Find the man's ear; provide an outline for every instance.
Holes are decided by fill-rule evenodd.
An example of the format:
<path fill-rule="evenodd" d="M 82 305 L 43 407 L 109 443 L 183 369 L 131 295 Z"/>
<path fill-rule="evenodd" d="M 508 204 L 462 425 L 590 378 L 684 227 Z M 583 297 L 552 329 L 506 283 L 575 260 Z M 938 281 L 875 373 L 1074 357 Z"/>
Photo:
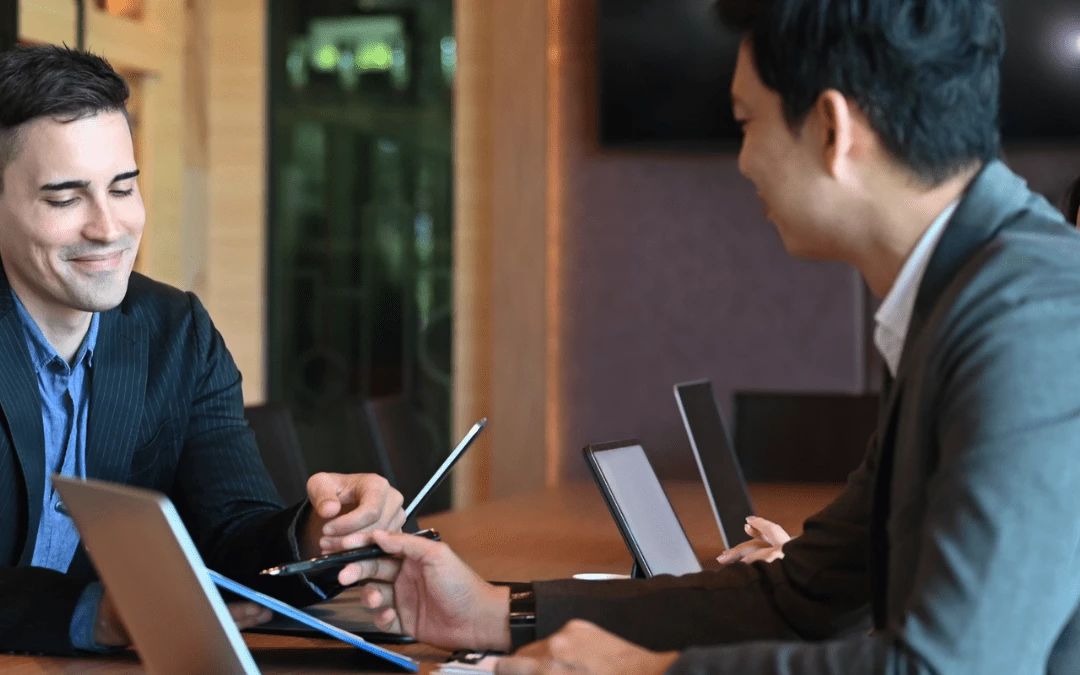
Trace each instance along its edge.
<path fill-rule="evenodd" d="M 815 111 L 820 127 L 820 146 L 824 169 L 835 179 L 845 173 L 855 148 L 856 122 L 851 102 L 837 90 L 829 89 L 820 95 L 815 105 Z"/>

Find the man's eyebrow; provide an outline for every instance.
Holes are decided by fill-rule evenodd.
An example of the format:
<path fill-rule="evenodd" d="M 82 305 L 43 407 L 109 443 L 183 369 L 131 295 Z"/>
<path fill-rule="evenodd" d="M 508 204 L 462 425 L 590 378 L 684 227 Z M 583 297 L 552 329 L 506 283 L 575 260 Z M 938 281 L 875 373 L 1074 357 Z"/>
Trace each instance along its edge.
<path fill-rule="evenodd" d="M 46 184 L 41 186 L 40 191 L 60 191 L 72 189 L 84 189 L 89 186 L 89 181 L 79 180 L 73 180 L 67 181 Z"/>
<path fill-rule="evenodd" d="M 49 192 L 60 191 L 75 189 L 84 189 L 90 186 L 90 181 L 80 180 L 72 180 L 46 184 L 41 186 L 40 190 Z M 110 185 L 119 182 L 137 177 L 141 172 L 137 169 L 129 171 L 116 175 L 110 183 Z"/>
<path fill-rule="evenodd" d="M 137 169 L 119 174 L 114 177 L 110 184 L 112 184 L 137 177 L 141 172 Z"/>

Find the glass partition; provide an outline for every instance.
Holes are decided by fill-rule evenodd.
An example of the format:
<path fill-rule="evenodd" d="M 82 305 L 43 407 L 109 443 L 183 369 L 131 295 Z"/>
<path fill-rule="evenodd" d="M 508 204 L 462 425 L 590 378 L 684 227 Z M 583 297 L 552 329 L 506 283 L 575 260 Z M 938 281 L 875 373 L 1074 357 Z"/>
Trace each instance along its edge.
<path fill-rule="evenodd" d="M 268 370 L 270 399 L 291 405 L 310 470 L 377 471 L 383 467 L 372 444 L 373 426 L 390 452 L 417 453 L 421 474 L 432 471 L 450 450 L 452 213 L 451 102 L 455 55 L 451 3 L 443 0 L 363 0 L 350 2 L 270 0 L 270 140 L 268 271 Z M 446 489 L 428 511 L 450 506 Z"/>

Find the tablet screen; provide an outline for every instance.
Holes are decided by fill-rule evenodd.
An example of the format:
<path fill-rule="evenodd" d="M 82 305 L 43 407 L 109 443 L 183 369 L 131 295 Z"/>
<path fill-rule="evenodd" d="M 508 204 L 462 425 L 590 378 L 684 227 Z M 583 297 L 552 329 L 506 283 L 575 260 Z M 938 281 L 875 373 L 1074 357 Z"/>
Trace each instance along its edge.
<path fill-rule="evenodd" d="M 629 547 L 648 576 L 663 574 L 679 575 L 701 571 L 701 567 L 680 523 L 641 445 L 612 446 L 611 445 L 589 447 L 586 452 L 596 478 Z"/>

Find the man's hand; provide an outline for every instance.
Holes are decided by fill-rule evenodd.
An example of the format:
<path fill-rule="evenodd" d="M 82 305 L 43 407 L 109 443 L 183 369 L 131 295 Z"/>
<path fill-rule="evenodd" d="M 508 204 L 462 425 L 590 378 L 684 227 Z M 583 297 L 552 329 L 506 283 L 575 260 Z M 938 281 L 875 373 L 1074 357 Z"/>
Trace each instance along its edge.
<path fill-rule="evenodd" d="M 118 614 L 109 594 L 105 592 L 101 597 L 94 626 L 94 642 L 103 647 L 123 647 L 129 645 L 131 640 Z M 272 612 L 268 609 L 254 603 L 244 602 L 235 602 L 227 605 L 233 619 L 240 630 L 248 629 L 269 621 L 272 617 Z"/>
<path fill-rule="evenodd" d="M 658 653 L 647 650 L 624 640 L 586 621 L 572 620 L 559 631 L 547 639 L 524 647 L 513 656 L 499 659 L 495 671 L 496 675 L 661 675 L 679 658 L 676 652 Z"/>
<path fill-rule="evenodd" d="M 758 561 L 764 561 L 768 562 L 785 557 L 781 547 L 792 539 L 782 527 L 763 518 L 750 515 L 745 526 L 745 530 L 753 539 L 738 545 L 722 553 L 716 560 L 720 563 L 726 565 L 738 562 L 748 564 Z"/>
<path fill-rule="evenodd" d="M 339 581 L 347 585 L 364 579 L 384 582 L 367 584 L 360 590 L 360 601 L 369 608 L 377 611 L 375 622 L 384 631 L 408 634 L 425 643 L 449 649 L 489 650 L 508 651 L 510 647 L 509 616 L 509 589 L 488 584 L 454 554 L 446 544 L 407 534 L 394 534 L 376 530 L 370 540 L 395 557 L 349 564 L 339 575 Z"/>
<path fill-rule="evenodd" d="M 302 557 L 306 558 L 358 547 L 368 543 L 366 533 L 376 529 L 399 532 L 405 521 L 402 495 L 391 487 L 384 477 L 373 474 L 349 474 L 317 473 L 307 481 L 307 491 L 312 510 L 299 543 Z"/>

